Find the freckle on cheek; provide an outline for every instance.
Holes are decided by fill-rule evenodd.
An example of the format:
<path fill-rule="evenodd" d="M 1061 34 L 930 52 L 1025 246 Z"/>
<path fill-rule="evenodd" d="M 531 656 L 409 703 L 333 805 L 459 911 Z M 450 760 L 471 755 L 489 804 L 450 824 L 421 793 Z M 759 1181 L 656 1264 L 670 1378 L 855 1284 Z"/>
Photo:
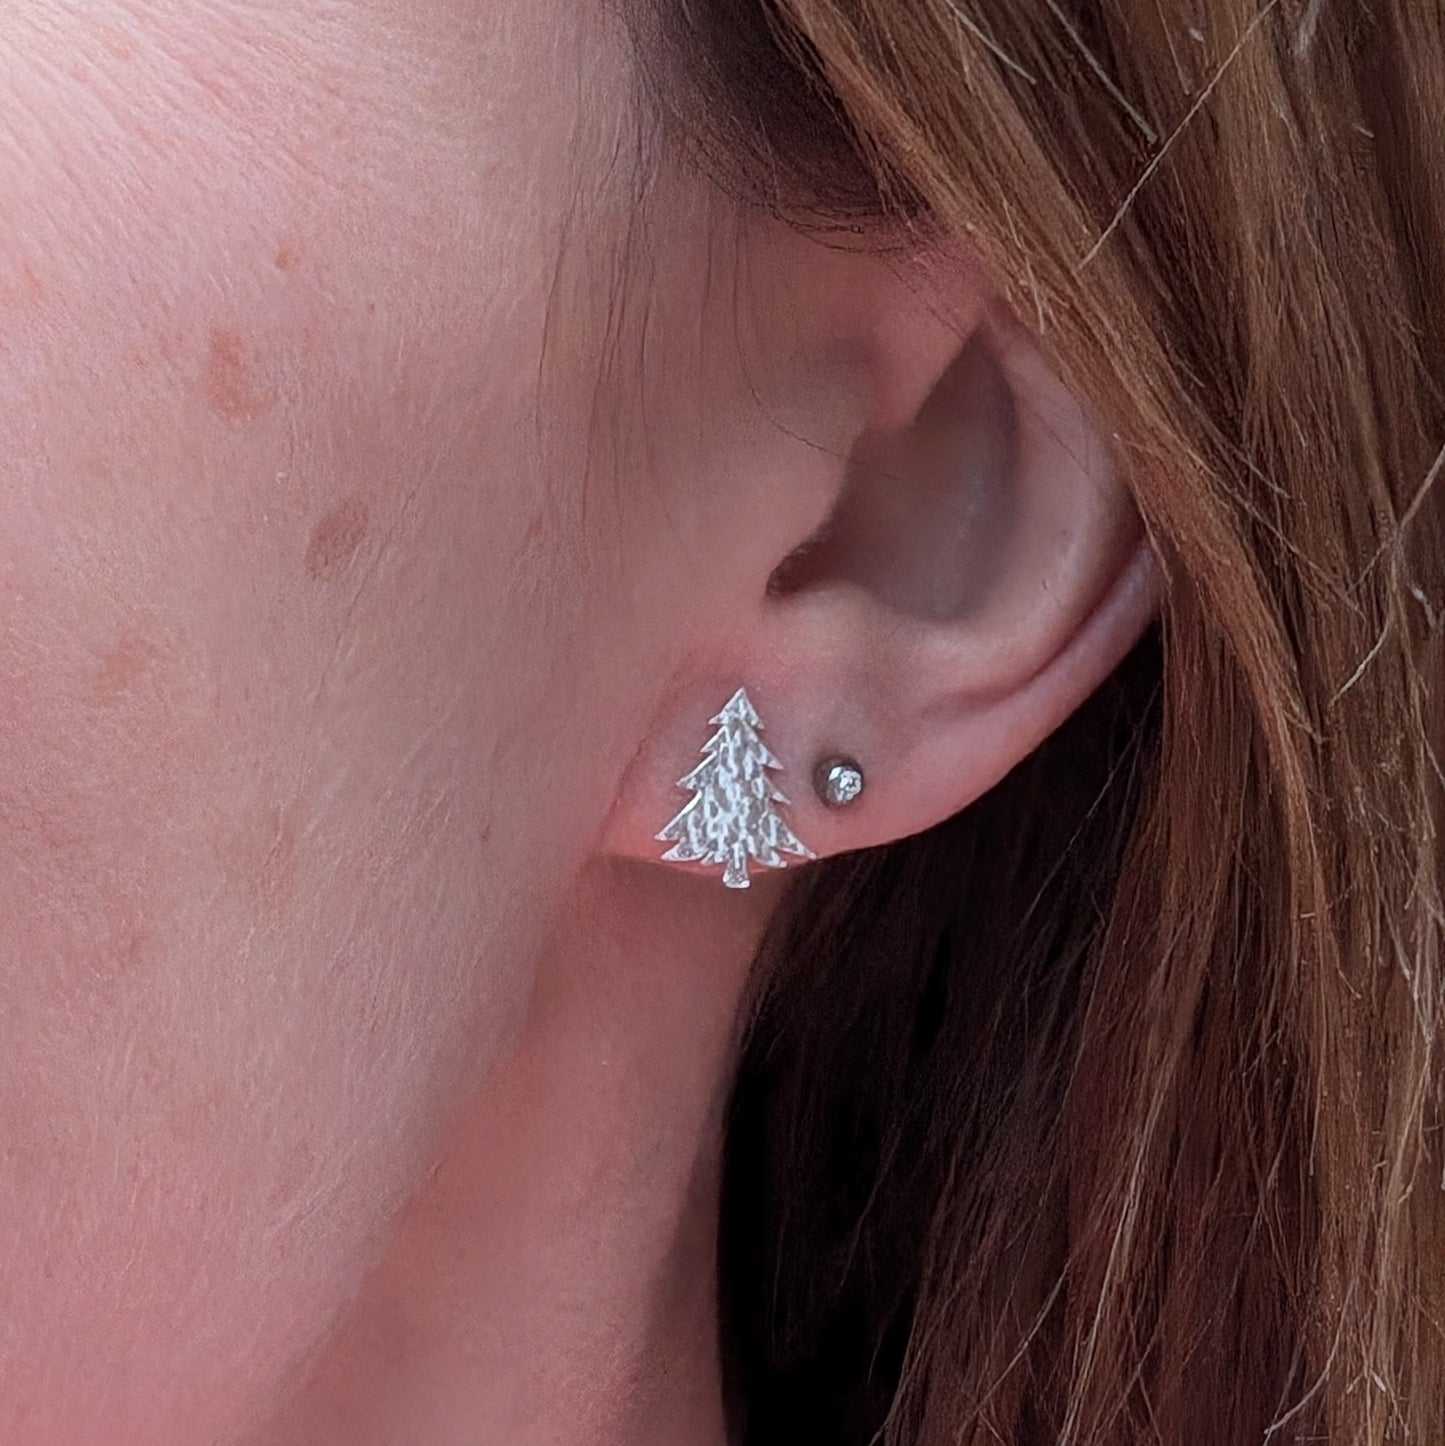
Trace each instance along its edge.
<path fill-rule="evenodd" d="M 142 921 L 141 907 L 138 900 L 112 883 L 104 885 L 104 893 L 107 900 L 110 925 L 109 947 L 106 953 L 118 975 L 133 972 L 143 959 L 150 945 L 150 931 Z"/>
<path fill-rule="evenodd" d="M 326 582 L 340 572 L 358 551 L 368 531 L 369 515 L 366 507 L 359 499 L 350 498 L 328 511 L 316 525 L 305 555 L 305 569 L 314 581 Z"/>
<path fill-rule="evenodd" d="M 22 262 L 16 272 L 12 273 L 7 269 L 4 275 L 0 275 L 0 307 L 7 321 L 42 309 L 49 294 L 49 288 L 40 275 L 29 262 Z"/>
<path fill-rule="evenodd" d="M 160 648 L 155 640 L 140 628 L 129 628 L 122 632 L 117 642 L 102 658 L 100 666 L 92 680 L 91 699 L 101 705 L 114 703 L 126 695 L 144 675 L 150 671 L 162 656 Z"/>
<path fill-rule="evenodd" d="M 110 55 L 123 62 L 129 62 L 135 58 L 136 48 L 130 39 L 117 27 L 97 19 L 90 22 L 92 31 Z"/>
<path fill-rule="evenodd" d="M 258 419 L 276 405 L 277 393 L 257 383 L 252 365 L 247 362 L 240 334 L 229 329 L 214 329 L 211 334 L 209 353 L 204 376 L 205 395 L 213 411 L 227 421 L 249 421 Z"/>
<path fill-rule="evenodd" d="M 184 1145 L 194 1143 L 225 1106 L 229 1103 L 226 1091 L 218 1084 L 212 1084 L 198 1092 L 190 1095 L 168 1110 L 166 1119 L 172 1138 L 178 1143 Z"/>

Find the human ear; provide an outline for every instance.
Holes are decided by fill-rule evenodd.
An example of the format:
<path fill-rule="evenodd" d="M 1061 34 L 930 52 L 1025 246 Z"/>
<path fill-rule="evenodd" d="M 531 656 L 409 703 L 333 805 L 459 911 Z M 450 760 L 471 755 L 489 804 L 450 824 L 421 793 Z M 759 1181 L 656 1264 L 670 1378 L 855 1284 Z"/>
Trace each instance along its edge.
<path fill-rule="evenodd" d="M 927 829 L 977 799 L 1025 757 L 1095 689 L 1135 642 L 1158 606 L 1159 576 L 1150 547 L 1099 420 L 1058 378 L 1037 342 L 971 268 L 906 275 L 882 257 L 862 262 L 856 255 L 837 261 L 844 302 L 792 314 L 792 332 L 816 323 L 820 334 L 801 352 L 816 359 L 816 375 L 793 380 L 823 416 L 854 407 L 853 425 L 830 461 L 821 518 L 795 536 L 799 507 L 783 503 L 752 512 L 735 545 L 755 549 L 748 593 L 706 600 L 697 637 L 621 785 L 602 843 L 607 850 L 697 872 L 721 873 L 722 849 L 700 849 L 666 827 L 698 792 L 697 765 L 719 749 L 719 714 L 742 687 L 758 719 L 749 786 L 764 802 L 750 814 L 770 835 L 747 859 L 754 873 L 886 842 Z M 817 764 L 836 755 L 858 761 L 866 784 L 853 802 L 830 807 L 814 788 Z M 830 397 L 830 347 L 852 359 L 847 385 Z M 796 430 L 778 429 L 778 467 L 796 451 Z M 800 849 L 775 848 L 789 834 Z"/>

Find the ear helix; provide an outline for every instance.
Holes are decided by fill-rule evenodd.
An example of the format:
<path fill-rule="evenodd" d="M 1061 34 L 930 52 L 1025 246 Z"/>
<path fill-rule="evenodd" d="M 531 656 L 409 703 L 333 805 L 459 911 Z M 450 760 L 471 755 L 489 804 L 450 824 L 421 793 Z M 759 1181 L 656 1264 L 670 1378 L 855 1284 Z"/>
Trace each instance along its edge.
<path fill-rule="evenodd" d="M 818 857 L 796 834 L 778 809 L 791 804 L 770 773 L 784 767 L 760 736 L 764 726 L 744 687 L 739 687 L 723 708 L 708 721 L 718 729 L 702 748 L 702 761 L 677 782 L 679 787 L 692 791 L 693 796 L 655 838 L 673 844 L 661 857 L 665 861 L 724 866 L 723 881 L 728 888 L 748 888 L 750 861 L 765 868 L 787 868 L 789 855 L 805 860 Z M 843 807 L 857 799 L 863 788 L 862 770 L 851 759 L 831 757 L 820 762 L 813 772 L 814 788 L 829 807 Z"/>

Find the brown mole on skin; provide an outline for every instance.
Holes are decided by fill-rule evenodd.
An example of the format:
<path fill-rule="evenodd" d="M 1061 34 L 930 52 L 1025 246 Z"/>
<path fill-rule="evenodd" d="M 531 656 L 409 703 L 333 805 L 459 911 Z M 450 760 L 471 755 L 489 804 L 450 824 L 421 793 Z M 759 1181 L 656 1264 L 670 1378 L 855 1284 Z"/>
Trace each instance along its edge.
<path fill-rule="evenodd" d="M 350 561 L 362 544 L 369 528 L 369 512 L 359 498 L 349 498 L 329 510 L 320 520 L 313 531 L 305 556 L 305 567 L 309 577 L 318 582 L 328 582 Z"/>
<path fill-rule="evenodd" d="M 227 421 L 249 421 L 258 419 L 276 404 L 277 392 L 258 385 L 248 368 L 240 335 L 233 330 L 216 328 L 211 333 L 209 353 L 204 379 L 205 393 L 212 410 Z"/>
<path fill-rule="evenodd" d="M 300 258 L 297 250 L 291 243 L 283 241 L 279 245 L 275 255 L 274 262 L 277 268 L 284 271 L 294 268 Z"/>

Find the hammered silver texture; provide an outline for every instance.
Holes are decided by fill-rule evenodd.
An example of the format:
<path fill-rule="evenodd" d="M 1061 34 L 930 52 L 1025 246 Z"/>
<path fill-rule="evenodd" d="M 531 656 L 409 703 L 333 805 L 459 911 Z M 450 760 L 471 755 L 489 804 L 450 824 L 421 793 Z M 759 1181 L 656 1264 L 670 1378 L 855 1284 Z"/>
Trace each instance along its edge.
<path fill-rule="evenodd" d="M 776 807 L 791 803 L 768 773 L 783 766 L 759 736 L 764 726 L 742 686 L 710 721 L 718 730 L 702 749 L 703 761 L 678 781 L 678 786 L 693 792 L 693 797 L 655 837 L 673 845 L 661 858 L 666 861 L 724 866 L 723 884 L 738 889 L 749 887 L 749 860 L 765 868 L 787 868 L 786 854 L 809 860 L 818 856 L 797 837 Z"/>

